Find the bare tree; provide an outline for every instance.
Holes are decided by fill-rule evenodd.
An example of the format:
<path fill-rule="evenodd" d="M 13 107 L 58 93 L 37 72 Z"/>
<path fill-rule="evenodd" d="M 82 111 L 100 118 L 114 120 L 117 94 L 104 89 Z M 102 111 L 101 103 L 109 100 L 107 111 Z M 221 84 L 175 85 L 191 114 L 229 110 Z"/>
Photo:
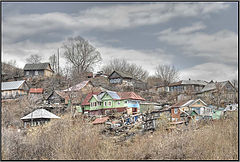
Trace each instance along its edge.
<path fill-rule="evenodd" d="M 36 55 L 30 55 L 26 60 L 27 63 L 34 64 L 40 63 L 42 61 L 42 57 L 40 55 L 34 54 Z"/>
<path fill-rule="evenodd" d="M 177 78 L 178 80 L 179 75 L 179 71 L 173 66 L 167 65 L 158 65 L 156 68 L 155 74 L 157 78 L 159 78 L 164 85 L 165 86 L 166 86 L 172 82 L 174 82 Z"/>
<path fill-rule="evenodd" d="M 100 62 L 102 60 L 101 55 L 96 49 L 96 48 L 91 45 L 88 41 L 79 36 L 74 38 L 69 38 L 63 45 L 64 50 L 65 48 L 64 56 L 67 61 L 71 63 L 77 74 L 81 74 L 81 73 L 93 70 L 93 66 Z"/>
<path fill-rule="evenodd" d="M 145 80 L 148 76 L 148 72 L 141 67 L 142 66 L 137 66 L 137 65 L 133 63 L 129 63 L 124 59 L 120 59 L 116 58 L 111 60 L 110 60 L 108 64 L 102 67 L 102 71 L 106 74 L 108 75 L 112 73 L 114 70 L 129 74 L 130 75 L 134 78 L 136 79 L 140 79 Z"/>
<path fill-rule="evenodd" d="M 57 58 L 55 54 L 54 54 L 50 56 L 49 59 L 50 64 L 54 72 L 57 72 Z"/>

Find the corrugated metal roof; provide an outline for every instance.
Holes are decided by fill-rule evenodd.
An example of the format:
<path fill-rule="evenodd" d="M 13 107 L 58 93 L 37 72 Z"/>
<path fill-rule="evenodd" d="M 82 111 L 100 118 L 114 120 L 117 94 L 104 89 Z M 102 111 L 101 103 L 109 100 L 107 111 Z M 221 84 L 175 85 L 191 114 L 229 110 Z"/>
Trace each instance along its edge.
<path fill-rule="evenodd" d="M 177 82 L 171 83 L 168 85 L 170 86 L 185 85 L 205 85 L 209 84 L 205 81 L 201 80 L 182 80 Z"/>
<path fill-rule="evenodd" d="M 84 81 L 78 84 L 67 89 L 63 90 L 63 91 L 67 92 L 65 91 L 76 91 L 80 90 L 84 87 L 86 86 L 89 81 L 89 80 L 85 81 Z"/>
<path fill-rule="evenodd" d="M 114 99 L 120 99 L 119 94 L 118 96 L 117 92 L 111 91 L 105 91 Z"/>
<path fill-rule="evenodd" d="M 43 88 L 30 88 L 29 93 L 43 93 Z"/>
<path fill-rule="evenodd" d="M 48 69 L 48 68 L 50 65 L 50 63 L 38 63 L 36 64 L 27 64 L 24 66 L 24 70 L 43 70 Z"/>
<path fill-rule="evenodd" d="M 187 84 L 200 85 L 207 85 L 207 82 L 202 80 L 182 80 L 182 84 Z"/>
<path fill-rule="evenodd" d="M 224 81 L 222 82 L 216 82 L 218 83 L 211 82 L 206 85 L 201 91 L 202 92 L 204 92 L 216 89 L 216 84 L 221 86 L 221 89 L 224 85 L 225 87 L 225 83 L 226 85 L 228 81 Z"/>
<path fill-rule="evenodd" d="M 6 82 L 2 82 L 1 85 L 1 90 L 4 90 L 2 91 L 6 90 L 10 90 L 19 89 L 19 87 L 26 81 L 24 80 L 20 80 L 22 81 L 18 81 Z"/>
<path fill-rule="evenodd" d="M 96 100 L 100 102 L 101 102 L 101 98 L 98 96 L 94 94 L 93 97 L 95 97 Z"/>
<path fill-rule="evenodd" d="M 103 118 L 98 118 L 93 121 L 92 124 L 101 124 L 106 122 L 109 118 L 110 117 L 101 117 Z"/>
<path fill-rule="evenodd" d="M 21 120 L 34 119 L 46 118 L 47 119 L 54 118 L 56 119 L 61 118 L 52 113 L 44 109 L 38 109 L 34 111 L 33 112 L 27 115 L 22 118 L 21 119 Z"/>
<path fill-rule="evenodd" d="M 119 95 L 121 99 L 126 99 L 139 100 L 143 100 L 144 102 L 145 99 L 133 92 L 118 92 L 117 94 Z"/>
<path fill-rule="evenodd" d="M 113 74 L 115 73 L 113 72 L 115 72 L 121 76 L 123 78 L 128 78 L 132 79 L 133 78 L 129 73 L 128 75 L 125 71 L 124 73 L 119 71 L 115 71 L 117 70 L 113 71 L 109 76 L 109 77 Z"/>

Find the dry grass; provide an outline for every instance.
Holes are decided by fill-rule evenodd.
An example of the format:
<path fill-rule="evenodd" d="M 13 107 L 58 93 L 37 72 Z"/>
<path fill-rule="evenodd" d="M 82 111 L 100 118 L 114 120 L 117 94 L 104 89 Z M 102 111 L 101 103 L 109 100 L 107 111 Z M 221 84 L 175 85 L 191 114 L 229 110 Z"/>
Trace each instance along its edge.
<path fill-rule="evenodd" d="M 162 130 L 156 131 L 153 133 L 147 133 L 142 136 L 138 135 L 133 138 L 121 143 L 116 144 L 112 138 L 104 138 L 100 133 L 102 126 L 94 126 L 86 123 L 80 118 L 70 121 L 69 116 L 65 116 L 60 120 L 53 121 L 42 127 L 35 130 L 29 131 L 26 135 L 19 133 L 14 133 L 5 129 L 3 131 L 3 135 L 2 158 L 6 160 L 21 160 L 25 159 L 28 160 L 32 159 L 39 160 L 84 160 L 82 159 L 91 160 L 145 160 L 149 159 L 164 160 L 238 160 L 238 113 L 231 113 L 228 118 L 206 123 L 198 123 L 198 129 L 191 129 L 181 132 L 175 132 L 169 133 Z"/>

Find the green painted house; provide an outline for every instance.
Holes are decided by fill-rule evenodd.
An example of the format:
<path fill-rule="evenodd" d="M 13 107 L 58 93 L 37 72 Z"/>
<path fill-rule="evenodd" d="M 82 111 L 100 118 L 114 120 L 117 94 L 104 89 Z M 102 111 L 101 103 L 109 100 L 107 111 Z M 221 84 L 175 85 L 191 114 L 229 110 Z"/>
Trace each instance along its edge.
<path fill-rule="evenodd" d="M 140 112 L 140 107 L 139 102 L 144 100 L 146 100 L 133 92 L 117 92 L 109 91 L 105 91 L 97 94 L 98 93 L 93 94 L 93 93 L 88 95 L 85 99 L 82 104 L 83 108 L 83 110 L 88 112 L 93 115 L 98 115 L 105 114 L 109 111 L 113 110 L 118 112 L 122 112 L 125 111 L 129 114 L 133 114 L 139 112 Z"/>

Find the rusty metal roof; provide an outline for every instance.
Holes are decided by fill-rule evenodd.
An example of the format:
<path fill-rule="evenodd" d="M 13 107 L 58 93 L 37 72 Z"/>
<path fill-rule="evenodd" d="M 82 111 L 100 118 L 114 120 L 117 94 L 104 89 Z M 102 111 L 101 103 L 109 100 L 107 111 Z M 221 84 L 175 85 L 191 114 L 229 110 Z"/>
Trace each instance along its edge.
<path fill-rule="evenodd" d="M 89 102 L 93 95 L 97 95 L 100 93 L 98 92 L 95 92 L 91 93 L 87 94 L 87 95 L 81 105 L 84 105 L 82 106 L 86 105 L 90 105 L 90 103 Z"/>
<path fill-rule="evenodd" d="M 89 82 L 90 84 L 90 82 L 88 79 L 87 81 L 83 81 L 80 83 L 67 89 L 63 90 L 63 91 L 67 92 L 68 91 L 78 91 L 85 87 Z"/>
<path fill-rule="evenodd" d="M 110 117 L 101 117 L 103 118 L 98 118 L 93 121 L 92 124 L 101 124 L 106 122 L 109 118 Z"/>
<path fill-rule="evenodd" d="M 120 97 L 122 99 L 126 99 L 139 100 L 143 100 L 144 102 L 145 99 L 133 92 L 117 92 L 117 93 Z"/>
<path fill-rule="evenodd" d="M 29 93 L 43 93 L 43 88 L 30 88 Z"/>

